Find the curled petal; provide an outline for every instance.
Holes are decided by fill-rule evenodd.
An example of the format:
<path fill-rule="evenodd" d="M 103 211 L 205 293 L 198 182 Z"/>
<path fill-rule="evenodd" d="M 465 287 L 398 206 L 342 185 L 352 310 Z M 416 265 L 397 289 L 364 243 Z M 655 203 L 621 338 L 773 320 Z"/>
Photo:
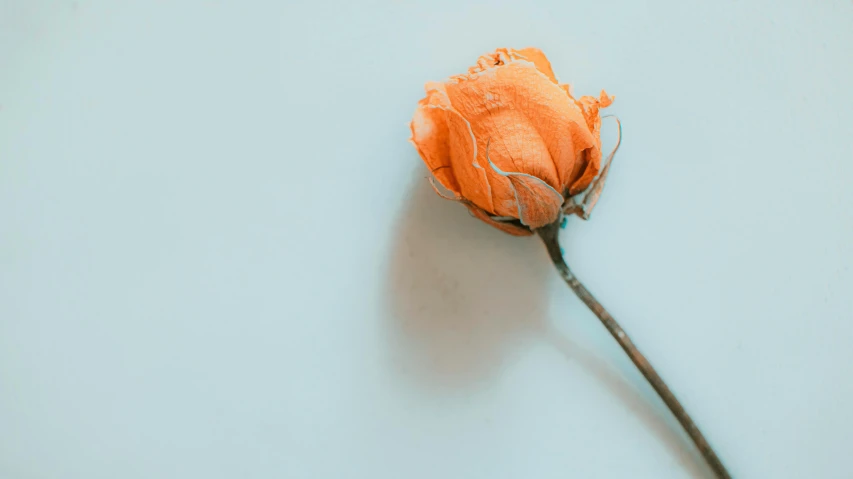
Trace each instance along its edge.
<path fill-rule="evenodd" d="M 429 177 L 428 180 L 435 193 L 440 197 L 447 200 L 460 202 L 465 200 L 457 195 L 449 194 L 445 192 L 441 191 L 441 190 L 436 183 L 435 177 Z"/>
<path fill-rule="evenodd" d="M 529 236 L 533 234 L 531 230 L 517 224 L 506 222 L 496 220 L 486 212 L 475 205 L 469 203 L 467 206 L 472 215 L 490 225 L 514 236 Z"/>
<path fill-rule="evenodd" d="M 443 90 L 443 85 L 431 88 L 428 83 L 426 97 L 420 101 L 410 124 L 411 134 L 410 140 L 415 147 L 432 174 L 443 187 L 451 191 L 457 196 L 460 192 L 460 186 L 453 172 L 451 163 L 450 132 L 445 112 L 436 106 L 451 106 L 444 95 L 440 95 L 439 88 Z"/>
<path fill-rule="evenodd" d="M 618 117 L 612 116 L 617 124 L 617 138 L 616 143 L 606 159 L 600 174 L 595 179 L 589 188 L 584 193 L 580 212 L 583 219 L 589 219 L 591 213 L 595 206 L 602 191 L 603 191 L 612 161 L 620 146 L 622 134 L 621 123 Z"/>
<path fill-rule="evenodd" d="M 411 125 L 413 142 L 432 173 L 441 184 L 457 196 L 461 196 L 472 201 L 488 211 L 493 211 L 491 187 L 486 176 L 486 170 L 478 163 L 478 145 L 470 122 L 452 106 L 442 83 L 427 83 L 426 88 L 428 96 L 420 101 Z"/>
<path fill-rule="evenodd" d="M 605 90 L 600 91 L 599 103 L 601 108 L 606 108 L 610 106 L 613 102 L 615 98 L 614 96 L 611 96 L 607 94 Z"/>
<path fill-rule="evenodd" d="M 537 229 L 557 221 L 560 215 L 563 202 L 563 196 L 549 185 L 543 181 L 530 175 L 519 173 L 510 173 L 504 172 L 490 162 L 492 169 L 502 176 L 508 178 L 514 192 L 518 209 L 518 217 L 523 224 L 533 229 Z"/>
<path fill-rule="evenodd" d="M 536 48 L 529 47 L 518 50 L 513 50 L 513 52 L 516 56 L 526 60 L 532 62 L 539 71 L 549 78 L 552 82 L 557 83 L 557 81 L 549 60 L 547 58 L 542 51 Z"/>
<path fill-rule="evenodd" d="M 581 111 L 594 140 L 594 144 L 590 147 L 583 151 L 584 165 L 583 169 L 573 172 L 569 181 L 569 195 L 574 195 L 588 188 L 593 179 L 601 173 L 601 160 L 602 156 L 600 135 L 601 123 L 600 108 L 604 108 L 612 104 L 613 98 L 602 89 L 599 98 L 584 96 L 574 101 Z"/>

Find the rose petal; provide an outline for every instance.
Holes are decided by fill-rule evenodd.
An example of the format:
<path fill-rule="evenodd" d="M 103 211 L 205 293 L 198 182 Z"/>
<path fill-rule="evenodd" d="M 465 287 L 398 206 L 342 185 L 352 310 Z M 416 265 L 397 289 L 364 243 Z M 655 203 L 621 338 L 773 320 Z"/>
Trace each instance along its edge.
<path fill-rule="evenodd" d="M 492 210 L 492 196 L 485 169 L 480 166 L 477 160 L 478 148 L 470 123 L 452 107 L 445 91 L 445 85 L 438 83 L 427 83 L 427 97 L 420 102 L 411 126 L 413 134 L 412 140 L 427 165 L 442 185 L 449 190 L 485 208 Z"/>
<path fill-rule="evenodd" d="M 521 173 L 509 173 L 500 170 L 494 163 L 489 163 L 493 170 L 500 175 L 506 177 L 511 183 L 515 196 L 518 209 L 517 215 L 521 222 L 532 229 L 540 228 L 556 221 L 559 217 L 564 197 L 552 187 L 540 179 Z"/>
<path fill-rule="evenodd" d="M 612 105 L 613 101 L 614 101 L 615 97 L 607 94 L 605 90 L 601 90 L 599 99 L 600 107 L 602 108 L 606 108 Z"/>
<path fill-rule="evenodd" d="M 570 178 L 570 184 L 569 194 L 574 195 L 586 189 L 594 178 L 600 173 L 602 156 L 600 135 L 601 125 L 600 109 L 612 105 L 613 97 L 608 96 L 603 89 L 598 99 L 590 96 L 584 96 L 575 101 L 581 110 L 594 139 L 594 146 L 584 151 L 585 161 L 585 168 L 573 172 Z"/>
<path fill-rule="evenodd" d="M 570 183 L 569 190 L 569 196 L 573 196 L 585 190 L 599 173 L 601 169 L 601 153 L 600 148 L 592 147 L 583 152 L 584 161 L 581 163 L 585 166 L 583 170 L 579 170 L 576 178 Z"/>
<path fill-rule="evenodd" d="M 539 71 L 546 75 L 549 79 L 555 83 L 558 83 L 549 61 L 542 51 L 536 48 L 529 47 L 513 51 L 516 57 L 520 57 L 533 63 Z"/>
<path fill-rule="evenodd" d="M 430 91 L 425 99 L 420 101 L 410 125 L 412 135 L 410 140 L 414 145 L 427 166 L 435 178 L 447 189 L 458 195 L 460 194 L 460 187 L 453 172 L 450 158 L 449 131 L 444 111 L 430 106 L 431 100 L 435 95 Z"/>

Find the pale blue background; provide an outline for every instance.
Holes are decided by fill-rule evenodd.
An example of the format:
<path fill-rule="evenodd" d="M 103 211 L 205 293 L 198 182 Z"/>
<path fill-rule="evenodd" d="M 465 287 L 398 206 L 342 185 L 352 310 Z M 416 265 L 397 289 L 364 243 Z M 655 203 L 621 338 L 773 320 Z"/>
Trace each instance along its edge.
<path fill-rule="evenodd" d="M 571 221 L 563 245 L 576 272 L 620 320 L 679 395 L 737 478 L 849 478 L 853 428 L 853 5 L 850 1 L 572 2 L 364 1 L 360 2 L 0 0 L 0 479 L 198 478 L 708 478 L 708 473 L 668 414 L 596 320 L 559 281 L 537 241 L 503 236 L 431 193 L 406 127 L 425 81 L 464 71 L 479 55 L 500 46 L 538 46 L 548 54 L 559 77 L 581 94 L 615 93 L 625 141 L 592 222 Z"/>

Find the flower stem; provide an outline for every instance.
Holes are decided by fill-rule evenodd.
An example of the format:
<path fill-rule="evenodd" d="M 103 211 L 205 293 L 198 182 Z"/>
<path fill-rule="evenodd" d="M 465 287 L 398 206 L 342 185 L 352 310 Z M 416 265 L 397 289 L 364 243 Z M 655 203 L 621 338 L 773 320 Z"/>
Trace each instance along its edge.
<path fill-rule="evenodd" d="M 559 221 L 536 230 L 542 239 L 551 258 L 561 277 L 575 293 L 599 319 L 604 326 L 619 344 L 643 375 L 648 381 L 688 434 L 708 464 L 714 472 L 717 478 L 724 479 L 731 479 L 730 475 L 695 423 L 643 354 L 636 347 L 627 334 L 618 323 L 592 295 L 574 275 L 564 260 L 558 240 L 560 225 Z"/>

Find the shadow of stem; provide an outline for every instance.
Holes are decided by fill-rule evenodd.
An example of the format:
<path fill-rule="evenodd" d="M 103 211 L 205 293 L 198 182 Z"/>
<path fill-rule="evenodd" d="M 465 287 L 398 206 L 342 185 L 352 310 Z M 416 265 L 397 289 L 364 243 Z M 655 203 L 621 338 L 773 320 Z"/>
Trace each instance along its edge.
<path fill-rule="evenodd" d="M 684 431 L 650 386 L 644 382 L 641 383 L 644 391 L 638 390 L 615 369 L 596 355 L 570 339 L 550 324 L 543 331 L 545 339 L 569 358 L 579 364 L 583 370 L 592 375 L 638 419 L 648 431 L 669 450 L 671 455 L 676 458 L 684 469 L 694 477 L 714 479 L 710 471 Z M 637 371 L 640 381 L 645 381 Z"/>

